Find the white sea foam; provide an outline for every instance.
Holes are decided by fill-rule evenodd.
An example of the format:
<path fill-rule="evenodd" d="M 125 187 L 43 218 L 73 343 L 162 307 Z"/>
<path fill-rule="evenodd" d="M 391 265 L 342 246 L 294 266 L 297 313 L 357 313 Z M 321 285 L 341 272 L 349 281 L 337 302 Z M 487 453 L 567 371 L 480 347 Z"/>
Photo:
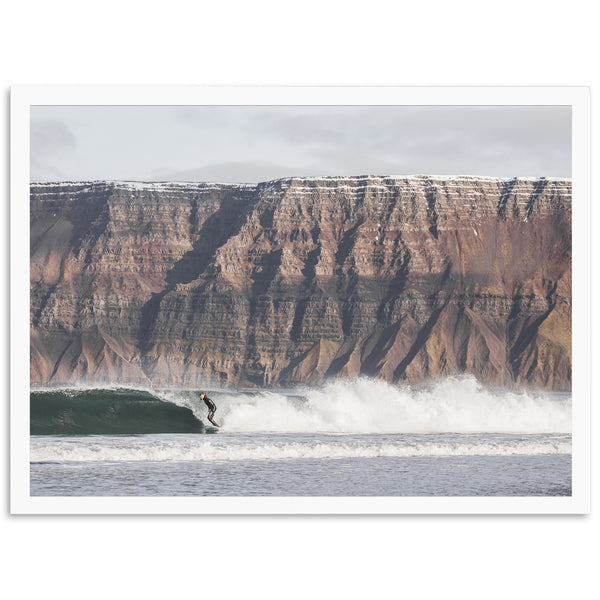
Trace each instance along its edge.
<path fill-rule="evenodd" d="M 369 433 L 497 432 L 520 433 L 571 432 L 571 397 L 528 392 L 489 390 L 471 377 L 443 379 L 426 387 L 397 386 L 378 380 L 365 378 L 333 381 L 319 388 L 307 388 L 296 392 L 298 396 L 276 392 L 242 393 L 215 392 L 210 394 L 218 406 L 216 418 L 222 422 L 224 432 L 302 432 Z M 186 394 L 171 392 L 165 398 L 193 409 L 201 419 L 207 410 Z"/>
<path fill-rule="evenodd" d="M 334 436 L 321 434 L 312 437 L 284 436 L 179 436 L 173 435 L 126 437 L 99 436 L 84 438 L 51 438 L 46 436 L 32 437 L 30 455 L 32 462 L 88 462 L 177 461 L 181 462 L 206 461 L 319 459 L 337 459 L 391 457 L 495 456 L 569 454 L 571 450 L 570 436 L 566 435 L 517 437 L 481 435 L 474 438 L 462 435 L 447 436 L 434 434 L 411 436 L 342 436 L 338 439 Z"/>

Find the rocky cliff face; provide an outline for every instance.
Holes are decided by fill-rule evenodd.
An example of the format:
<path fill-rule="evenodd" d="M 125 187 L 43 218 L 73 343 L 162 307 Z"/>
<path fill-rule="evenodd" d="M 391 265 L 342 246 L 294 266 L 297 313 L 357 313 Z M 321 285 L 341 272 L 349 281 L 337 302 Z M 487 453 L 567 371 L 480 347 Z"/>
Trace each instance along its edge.
<path fill-rule="evenodd" d="M 327 377 L 369 375 L 392 381 L 411 381 L 466 372 L 487 383 L 527 385 L 565 391 L 571 384 L 571 180 L 462 177 L 367 177 L 290 178 L 255 185 L 105 182 L 38 184 L 31 185 L 31 384 L 113 381 L 196 388 L 210 386 L 290 386 L 297 382 L 318 382 Z"/>

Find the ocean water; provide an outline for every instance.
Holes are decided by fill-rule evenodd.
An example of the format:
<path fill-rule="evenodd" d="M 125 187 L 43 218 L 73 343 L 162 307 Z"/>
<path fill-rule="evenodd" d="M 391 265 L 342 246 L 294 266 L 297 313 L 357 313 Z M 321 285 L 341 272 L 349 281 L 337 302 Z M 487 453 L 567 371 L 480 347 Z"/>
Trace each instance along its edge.
<path fill-rule="evenodd" d="M 30 494 L 36 496 L 571 496 L 571 399 L 569 395 L 486 389 L 471 377 L 445 379 L 422 386 L 396 386 L 370 379 L 331 382 L 319 387 L 283 392 L 208 391 L 218 408 L 215 418 L 222 427 L 217 430 L 205 426 L 207 410 L 196 391 L 144 390 L 113 387 L 101 389 L 77 388 L 31 392 Z"/>

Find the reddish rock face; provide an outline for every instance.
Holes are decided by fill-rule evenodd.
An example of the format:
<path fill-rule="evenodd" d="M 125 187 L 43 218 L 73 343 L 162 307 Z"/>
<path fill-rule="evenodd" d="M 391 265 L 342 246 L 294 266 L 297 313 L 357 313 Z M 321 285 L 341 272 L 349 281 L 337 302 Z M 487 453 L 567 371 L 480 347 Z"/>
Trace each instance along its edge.
<path fill-rule="evenodd" d="M 383 177 L 288 178 L 254 185 L 159 183 L 52 183 L 31 185 L 31 385 L 88 382 L 148 383 L 195 388 L 211 385 L 288 387 L 299 382 L 317 383 L 328 377 L 368 375 L 396 383 L 470 372 L 486 383 L 568 390 L 571 385 L 571 180 L 559 179 L 456 177 Z"/>

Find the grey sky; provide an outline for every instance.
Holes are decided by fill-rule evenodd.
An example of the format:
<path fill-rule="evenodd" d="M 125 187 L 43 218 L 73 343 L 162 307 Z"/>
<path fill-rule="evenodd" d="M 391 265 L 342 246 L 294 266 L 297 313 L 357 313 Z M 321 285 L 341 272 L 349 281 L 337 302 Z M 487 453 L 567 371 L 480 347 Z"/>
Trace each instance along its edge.
<path fill-rule="evenodd" d="M 571 177 L 571 110 L 569 106 L 242 106 L 31 106 L 31 181 L 86 180 L 165 180 L 255 182 L 287 176 L 349 175 L 408 175 L 412 174 Z"/>

